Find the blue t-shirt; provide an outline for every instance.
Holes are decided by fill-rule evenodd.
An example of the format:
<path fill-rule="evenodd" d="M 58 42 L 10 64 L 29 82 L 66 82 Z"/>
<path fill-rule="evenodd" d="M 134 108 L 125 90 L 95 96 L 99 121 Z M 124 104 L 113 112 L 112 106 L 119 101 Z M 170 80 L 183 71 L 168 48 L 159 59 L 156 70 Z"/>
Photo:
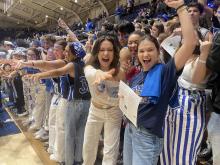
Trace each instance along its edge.
<path fill-rule="evenodd" d="M 68 75 L 64 75 L 59 77 L 60 81 L 60 85 L 59 83 L 60 87 L 61 92 L 60 90 L 60 92 L 63 98 L 67 99 L 68 97 L 69 92 L 70 88 L 69 90 L 70 86 L 68 78 Z"/>
<path fill-rule="evenodd" d="M 25 73 L 30 74 L 35 74 L 40 72 L 40 70 L 38 69 L 26 67 L 25 66 L 22 70 L 26 71 L 25 72 Z"/>
<path fill-rule="evenodd" d="M 54 85 L 52 79 L 48 78 L 49 79 L 42 79 L 45 81 L 46 91 L 50 93 L 53 93 L 54 91 Z"/>
<path fill-rule="evenodd" d="M 168 63 L 164 65 L 162 69 L 161 88 L 161 94 L 158 100 L 157 104 L 149 103 L 146 98 L 142 97 L 143 98 L 138 108 L 138 116 L 137 123 L 138 127 L 143 127 L 159 137 L 163 137 L 162 129 L 163 127 L 164 120 L 169 102 L 170 99 L 176 86 L 177 80 L 181 72 L 177 72 L 176 67 L 174 61 L 174 59 L 171 59 Z M 136 92 L 139 96 L 142 90 L 144 81 L 147 74 L 147 72 L 141 72 L 134 77 L 133 77 L 130 83 L 130 87 L 132 88 L 134 92 Z"/>

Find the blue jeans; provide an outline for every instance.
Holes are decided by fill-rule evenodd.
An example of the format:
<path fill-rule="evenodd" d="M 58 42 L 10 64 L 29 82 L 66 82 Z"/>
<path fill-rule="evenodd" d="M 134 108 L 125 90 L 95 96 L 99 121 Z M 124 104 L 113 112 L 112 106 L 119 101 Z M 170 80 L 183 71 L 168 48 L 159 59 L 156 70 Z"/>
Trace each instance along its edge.
<path fill-rule="evenodd" d="M 208 138 L 210 142 L 212 147 L 213 159 L 213 165 L 219 165 L 220 163 L 220 133 L 220 114 L 218 114 L 214 112 L 212 112 L 208 125 Z"/>
<path fill-rule="evenodd" d="M 75 161 L 76 162 L 82 162 L 82 150 L 83 146 L 84 132 L 87 119 L 90 105 L 90 101 L 88 100 L 73 100 L 69 105 L 65 114 L 65 164 L 68 165 L 73 165 Z"/>
<path fill-rule="evenodd" d="M 156 136 L 157 135 L 152 134 L 145 129 L 143 128 L 136 128 L 132 123 L 128 123 L 126 126 L 125 130 L 124 139 L 123 160 L 123 164 L 128 165 L 157 165 L 158 159 L 159 156 L 162 150 L 163 144 L 163 139 Z"/>

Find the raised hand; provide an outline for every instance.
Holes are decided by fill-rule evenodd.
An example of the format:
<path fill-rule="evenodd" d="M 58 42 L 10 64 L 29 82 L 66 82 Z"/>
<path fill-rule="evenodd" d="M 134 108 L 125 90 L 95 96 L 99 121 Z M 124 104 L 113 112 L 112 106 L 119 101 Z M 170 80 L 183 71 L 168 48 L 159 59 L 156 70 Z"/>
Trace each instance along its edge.
<path fill-rule="evenodd" d="M 85 45 L 86 52 L 89 53 L 90 53 L 92 49 L 92 45 L 90 41 L 87 41 Z"/>
<path fill-rule="evenodd" d="M 180 6 L 184 4 L 184 0 L 164 0 L 164 3 L 168 6 L 172 8 L 175 8 L 176 9 Z"/>
<path fill-rule="evenodd" d="M 122 71 L 126 73 L 130 71 L 132 67 L 130 59 L 129 61 L 127 60 L 125 61 L 121 61 L 120 64 L 120 68 Z"/>
<path fill-rule="evenodd" d="M 201 42 L 200 40 L 200 50 L 201 54 L 207 54 L 207 56 L 209 52 L 212 45 L 212 42 L 208 41 Z"/>
<path fill-rule="evenodd" d="M 60 17 L 58 20 L 58 24 L 61 28 L 66 29 L 68 28 L 68 26 L 64 21 L 64 19 L 63 21 Z"/>
<path fill-rule="evenodd" d="M 15 66 L 15 68 L 16 70 L 21 69 L 24 67 L 24 62 L 22 61 L 21 61 L 17 62 L 17 64 Z"/>

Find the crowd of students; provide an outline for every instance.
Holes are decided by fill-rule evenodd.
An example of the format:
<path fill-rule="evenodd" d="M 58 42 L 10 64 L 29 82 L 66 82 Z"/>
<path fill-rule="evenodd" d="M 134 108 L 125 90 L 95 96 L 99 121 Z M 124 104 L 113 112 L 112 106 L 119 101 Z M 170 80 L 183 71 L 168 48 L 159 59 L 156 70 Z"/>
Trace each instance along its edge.
<path fill-rule="evenodd" d="M 208 138 L 213 150 L 213 164 L 220 164 L 218 146 L 220 145 L 218 124 L 220 119 L 219 113 L 220 109 L 219 97 L 212 98 L 211 105 L 215 105 L 210 120 L 207 114 L 211 113 L 206 104 L 210 95 L 214 96 L 218 95 L 220 89 L 208 90 L 208 83 L 214 72 L 206 67 L 206 61 L 209 57 L 212 44 L 212 39 L 217 27 L 212 31 L 200 26 L 199 20 L 204 11 L 203 9 L 218 20 L 220 19 L 220 6 L 213 10 L 196 2 L 185 5 L 183 0 L 165 0 L 164 2 L 167 6 L 176 10 L 177 15 L 169 20 L 156 20 L 147 24 L 138 21 L 132 22 L 123 22 L 115 26 L 109 22 L 105 22 L 98 33 L 88 33 L 88 39 L 85 44 L 81 43 L 75 34 L 61 18 L 57 24 L 67 32 L 67 36 L 44 35 L 38 40 L 33 40 L 28 48 L 19 47 L 13 48 L 13 43 L 7 40 L 4 44 L 7 52 L 7 57 L 1 59 L 1 68 L 0 72 L 3 88 L 8 93 L 10 102 L 14 102 L 18 116 L 29 115 L 22 123 L 32 131 L 36 139 L 48 140 L 47 152 L 50 153 L 50 159 L 69 165 L 91 165 L 95 164 L 100 138 L 104 141 L 102 164 L 107 165 L 113 165 L 118 163 L 118 159 L 122 159 L 124 165 L 146 165 L 167 164 L 171 165 L 186 164 L 196 164 L 198 155 L 208 125 Z M 124 96 L 118 96 L 119 81 L 123 81 L 138 95 L 142 98 L 137 111 L 137 127 L 124 115 L 119 107 L 119 101 Z M 219 84 L 219 73 L 214 81 L 216 85 Z"/>

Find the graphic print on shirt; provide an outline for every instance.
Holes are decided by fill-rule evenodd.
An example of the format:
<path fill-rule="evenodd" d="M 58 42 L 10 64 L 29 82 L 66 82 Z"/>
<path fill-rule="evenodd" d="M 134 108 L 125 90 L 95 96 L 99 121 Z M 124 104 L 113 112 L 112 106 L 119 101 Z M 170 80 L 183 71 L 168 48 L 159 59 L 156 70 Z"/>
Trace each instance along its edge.
<path fill-rule="evenodd" d="M 109 81 L 105 80 L 107 81 L 102 81 L 101 83 L 96 86 L 96 93 L 99 95 L 103 95 L 103 97 L 107 97 L 105 96 L 112 98 L 118 98 L 119 84 L 118 82 Z"/>
<path fill-rule="evenodd" d="M 79 88 L 79 93 L 81 94 L 85 94 L 90 91 L 89 90 L 88 84 L 86 80 L 85 76 L 81 76 L 80 78 L 79 76 L 79 80 L 81 84 L 81 88 Z"/>

